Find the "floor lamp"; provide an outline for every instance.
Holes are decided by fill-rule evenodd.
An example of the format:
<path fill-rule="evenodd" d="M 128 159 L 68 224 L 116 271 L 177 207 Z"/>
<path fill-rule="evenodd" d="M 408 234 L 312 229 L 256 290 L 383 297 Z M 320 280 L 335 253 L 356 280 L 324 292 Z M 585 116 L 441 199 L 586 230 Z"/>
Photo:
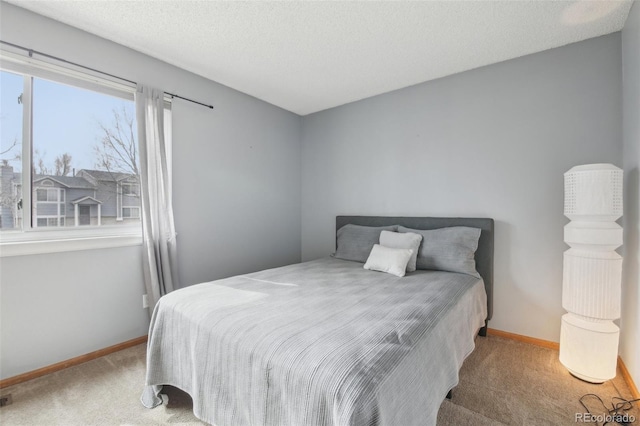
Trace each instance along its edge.
<path fill-rule="evenodd" d="M 616 222 L 622 215 L 622 188 L 623 174 L 622 170 L 610 164 L 591 164 L 572 167 L 564 176 L 565 193 L 564 214 L 572 221 L 564 227 L 564 240 L 571 247 L 564 254 L 562 306 L 568 313 L 561 318 L 560 361 L 572 375 L 589 382 L 600 383 L 615 377 L 618 351 L 619 329 L 612 321 L 620 317 L 622 257 L 614 250 L 622 245 L 622 229 Z"/>

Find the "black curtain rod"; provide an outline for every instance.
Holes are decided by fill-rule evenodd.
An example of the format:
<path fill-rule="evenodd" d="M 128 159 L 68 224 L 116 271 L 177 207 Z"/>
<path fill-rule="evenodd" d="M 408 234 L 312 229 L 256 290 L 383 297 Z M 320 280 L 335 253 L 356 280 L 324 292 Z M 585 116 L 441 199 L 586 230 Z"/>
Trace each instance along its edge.
<path fill-rule="evenodd" d="M 28 52 L 30 58 L 35 54 L 51 59 L 98 73 L 136 85 L 137 85 L 137 82 L 124 78 L 102 71 L 76 63 L 51 55 L 5 41 L 0 40 L 0 43 Z M 213 106 L 172 93 L 166 92 L 165 93 L 173 98 L 177 98 L 203 106 L 211 109 L 215 108 Z"/>

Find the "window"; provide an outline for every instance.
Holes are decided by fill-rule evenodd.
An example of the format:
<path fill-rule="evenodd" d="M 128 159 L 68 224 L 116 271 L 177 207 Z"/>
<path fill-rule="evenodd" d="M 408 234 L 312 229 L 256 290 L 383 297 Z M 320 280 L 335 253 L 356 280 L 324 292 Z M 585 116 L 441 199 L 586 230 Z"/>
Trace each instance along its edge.
<path fill-rule="evenodd" d="M 122 194 L 126 196 L 132 196 L 136 197 L 140 196 L 140 193 L 139 184 L 135 183 L 122 183 Z"/>
<path fill-rule="evenodd" d="M 134 245 L 141 244 L 141 190 L 139 177 L 134 99 L 135 87 L 68 64 L 61 65 L 53 59 L 41 60 L 29 57 L 3 46 L 0 52 L 0 175 L 0 256 L 6 256 Z M 169 151 L 171 146 L 171 102 L 165 99 L 165 141 Z"/>
<path fill-rule="evenodd" d="M 64 193 L 65 195 L 64 189 L 60 189 L 56 188 L 50 189 L 36 188 L 37 196 L 37 202 L 64 202 Z"/>
<path fill-rule="evenodd" d="M 140 208 L 138 207 L 123 207 L 122 212 L 122 217 L 126 219 L 132 219 L 130 218 L 136 219 L 140 219 Z"/>
<path fill-rule="evenodd" d="M 64 218 L 46 218 L 38 217 L 36 223 L 38 227 L 53 227 L 64 226 Z"/>
<path fill-rule="evenodd" d="M 58 227 L 65 226 L 66 207 L 65 198 L 65 189 L 61 188 L 40 188 L 36 187 L 36 200 L 34 206 L 34 212 L 36 227 Z M 45 181 L 42 185 L 52 185 L 52 181 Z"/>
<path fill-rule="evenodd" d="M 0 145 L 0 233 L 42 231 L 53 228 L 84 232 L 88 229 L 109 228 L 118 233 L 123 227 L 140 229 L 140 193 L 135 114 L 132 88 L 117 90 L 110 86 L 103 87 L 92 79 L 91 83 L 77 79 L 73 76 L 44 71 L 25 63 L 16 65 L 9 61 L 2 64 L 0 82 L 2 139 Z M 100 208 L 79 208 L 86 198 Z"/>

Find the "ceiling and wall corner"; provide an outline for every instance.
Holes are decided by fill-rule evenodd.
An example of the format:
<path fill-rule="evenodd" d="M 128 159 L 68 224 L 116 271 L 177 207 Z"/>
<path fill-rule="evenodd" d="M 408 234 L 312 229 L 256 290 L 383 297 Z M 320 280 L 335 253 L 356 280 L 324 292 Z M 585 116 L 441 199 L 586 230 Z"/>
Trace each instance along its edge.
<path fill-rule="evenodd" d="M 40 1 L 6 0 L 11 3 L 123 45 L 298 114 L 305 115 L 441 77 L 618 31 L 622 28 L 633 0 L 580 1 L 459 1 L 315 2 L 305 1 L 283 2 L 151 1 L 135 2 L 93 1 Z"/>

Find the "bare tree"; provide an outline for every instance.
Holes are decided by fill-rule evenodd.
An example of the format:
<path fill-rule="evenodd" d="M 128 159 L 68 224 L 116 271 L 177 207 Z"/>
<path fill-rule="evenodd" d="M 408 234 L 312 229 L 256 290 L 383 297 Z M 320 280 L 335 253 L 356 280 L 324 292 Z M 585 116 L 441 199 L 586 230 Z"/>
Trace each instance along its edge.
<path fill-rule="evenodd" d="M 135 123 L 132 113 L 123 106 L 121 108 L 112 110 L 112 122 L 108 125 L 99 121 L 100 136 L 94 148 L 96 159 L 95 167 L 100 170 L 108 172 L 111 176 L 113 183 L 103 181 L 99 183 L 99 193 L 102 193 L 102 197 L 114 197 L 125 191 L 121 183 L 135 183 L 140 184 L 139 177 L 138 156 Z M 127 192 L 128 196 L 140 197 L 139 185 L 137 191 Z M 129 176 L 120 175 L 125 174 Z"/>
<path fill-rule="evenodd" d="M 15 203 L 18 203 L 20 199 L 20 194 L 14 194 L 9 191 L 3 191 L 5 190 L 1 191 L 0 192 L 0 206 L 5 207 L 11 208 L 17 204 Z"/>
<path fill-rule="evenodd" d="M 18 144 L 17 138 L 14 138 L 13 142 L 12 142 L 11 146 L 3 151 L 0 151 L 0 155 L 3 155 L 9 153 L 14 148 L 19 145 Z M 15 156 L 16 158 L 20 155 L 16 154 Z"/>
<path fill-rule="evenodd" d="M 72 157 L 69 153 L 65 153 L 55 158 L 55 176 L 67 176 L 71 171 L 71 165 Z"/>
<path fill-rule="evenodd" d="M 98 124 L 101 131 L 101 136 L 98 143 L 94 148 L 97 158 L 96 167 L 114 173 L 119 172 L 139 176 L 137 142 L 135 135 L 135 123 L 133 118 L 126 108 L 122 108 L 113 110 L 113 119 L 111 125 L 106 125 L 100 122 Z"/>
<path fill-rule="evenodd" d="M 46 156 L 46 152 L 41 152 L 37 149 L 34 150 L 33 165 L 33 173 L 36 174 L 47 175 L 51 175 L 51 169 L 45 164 L 44 157 Z"/>
<path fill-rule="evenodd" d="M 14 161 L 20 161 L 22 157 L 21 156 L 21 152 L 19 148 L 17 152 L 10 152 L 17 148 L 18 148 L 22 145 L 19 143 L 17 138 L 14 139 L 10 146 L 4 150 L 0 151 L 0 155 L 5 157 L 0 159 L 0 161 L 2 166 L 10 166 L 10 163 Z"/>
<path fill-rule="evenodd" d="M 21 143 L 18 142 L 18 138 L 14 137 L 13 141 L 9 147 L 3 150 L 0 150 L 0 156 L 4 156 L 4 155 L 9 153 L 15 148 L 21 146 Z M 6 166 L 10 165 L 7 163 L 10 161 L 20 160 L 21 157 L 19 149 L 18 152 L 13 154 L 13 157 L 8 159 L 1 159 L 2 165 Z M 17 100 L 17 104 L 22 104 L 22 95 L 21 93 Z M 7 118 L 7 114 L 0 115 L 0 120 Z"/>
<path fill-rule="evenodd" d="M 33 166 L 33 173 L 35 174 L 55 176 L 67 176 L 72 170 L 71 166 L 72 156 L 68 153 L 64 153 L 56 157 L 54 161 L 54 166 L 50 168 L 45 159 L 46 155 L 46 151 L 41 152 L 40 150 L 36 149 L 34 151 Z"/>
<path fill-rule="evenodd" d="M 14 209 L 21 209 L 21 194 L 18 189 L 19 187 L 14 186 L 12 179 L 6 179 L 4 177 L 0 181 L 0 213 L 3 217 L 7 212 L 11 212 L 11 216 L 13 216 Z M 0 229 L 6 226 L 9 228 L 13 228 L 13 224 L 4 223 L 4 218 L 0 217 Z M 0 165 L 2 168 L 6 167 L 10 167 L 9 160 L 5 159 L 0 159 Z M 4 169 L 1 173 L 4 175 Z"/>
<path fill-rule="evenodd" d="M 8 179 L 0 179 L 0 210 L 6 207 L 11 208 L 19 202 L 20 194 L 15 194 L 13 188 L 12 182 Z M 10 167 L 10 162 L 22 159 L 21 158 L 20 151 L 13 153 L 10 152 L 22 144 L 18 142 L 18 138 L 15 136 L 12 142 L 6 149 L 0 149 L 0 156 L 4 156 L 11 153 L 10 158 L 4 158 L 0 159 L 0 167 Z M 7 116 L 5 115 L 0 116 L 0 120 L 4 120 Z M 22 94 L 18 99 L 19 105 L 22 101 Z M 2 226 L 2 220 L 0 217 L 0 229 Z"/>

